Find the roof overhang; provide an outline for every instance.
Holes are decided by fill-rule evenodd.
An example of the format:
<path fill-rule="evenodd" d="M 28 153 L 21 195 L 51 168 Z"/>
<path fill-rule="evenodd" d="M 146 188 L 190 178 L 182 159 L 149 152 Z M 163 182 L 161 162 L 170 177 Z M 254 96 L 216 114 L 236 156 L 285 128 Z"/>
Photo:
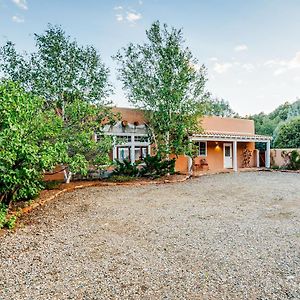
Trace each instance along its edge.
<path fill-rule="evenodd" d="M 222 141 L 231 142 L 235 141 L 240 142 L 264 142 L 266 143 L 271 141 L 272 137 L 268 136 L 251 134 L 233 133 L 225 133 L 209 132 L 205 132 L 201 134 L 194 134 L 189 138 L 193 141 Z"/>

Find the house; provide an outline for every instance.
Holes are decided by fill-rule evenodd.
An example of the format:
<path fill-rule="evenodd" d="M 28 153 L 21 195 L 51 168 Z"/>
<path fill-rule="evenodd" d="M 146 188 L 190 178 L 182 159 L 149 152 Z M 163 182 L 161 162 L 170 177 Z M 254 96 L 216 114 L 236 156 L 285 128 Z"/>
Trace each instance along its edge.
<path fill-rule="evenodd" d="M 216 117 L 204 117 L 200 122 L 204 132 L 198 133 L 194 133 L 190 138 L 198 147 L 198 154 L 193 160 L 186 156 L 182 155 L 176 158 L 176 170 L 187 174 L 192 169 L 201 171 L 205 170 L 215 171 L 231 169 L 237 172 L 239 168 L 260 167 L 260 157 L 259 150 L 255 149 L 255 142 L 266 143 L 265 162 L 264 167 L 270 168 L 270 145 L 271 137 L 258 135 L 255 134 L 254 121 L 245 119 Z M 105 134 L 114 136 L 114 145 L 111 154 L 111 160 L 117 159 L 120 160 L 128 159 L 134 162 L 143 158 L 148 154 L 151 154 L 151 144 L 148 135 L 147 123 L 141 110 L 126 108 L 115 108 L 112 110 L 121 114 L 121 121 L 117 122 L 114 126 L 105 126 Z"/>

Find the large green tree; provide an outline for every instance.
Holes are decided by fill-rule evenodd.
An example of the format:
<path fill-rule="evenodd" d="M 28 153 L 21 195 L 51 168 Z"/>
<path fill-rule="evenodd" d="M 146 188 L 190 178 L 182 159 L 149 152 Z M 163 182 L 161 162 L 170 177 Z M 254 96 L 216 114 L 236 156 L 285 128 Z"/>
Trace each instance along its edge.
<path fill-rule="evenodd" d="M 210 116 L 231 117 L 238 117 L 238 114 L 234 112 L 232 108 L 230 106 L 229 102 L 223 99 L 208 97 L 203 100 L 200 104 L 203 114 L 203 115 Z"/>
<path fill-rule="evenodd" d="M 162 25 L 158 22 L 153 23 L 150 29 L 146 31 L 147 42 L 135 45 L 131 44 L 124 48 L 114 57 L 119 65 L 119 77 L 131 103 L 136 106 L 145 110 L 149 123 L 149 127 L 154 141 L 160 154 L 167 157 L 171 153 L 178 154 L 190 152 L 190 145 L 188 137 L 192 132 L 199 129 L 198 119 L 201 112 L 199 105 L 205 95 L 206 70 L 203 65 L 198 67 L 197 61 L 193 56 L 191 52 L 185 45 L 182 30 L 178 30 L 174 28 L 168 28 L 166 24 Z"/>
<path fill-rule="evenodd" d="M 42 34 L 35 34 L 36 52 L 21 55 L 17 52 L 13 43 L 9 42 L 0 49 L 0 64 L 5 78 L 17 82 L 27 91 L 43 99 L 43 105 L 46 110 L 52 109 L 62 121 L 58 138 L 65 148 L 64 156 L 60 163 L 65 164 L 65 178 L 68 183 L 74 173 L 85 173 L 89 165 L 95 163 L 107 163 L 107 154 L 111 147 L 111 139 L 102 135 L 102 127 L 104 121 L 112 123 L 115 118 L 108 106 L 107 96 L 111 91 L 111 86 L 108 80 L 109 71 L 102 62 L 99 54 L 93 46 L 82 47 L 69 37 L 60 26 L 49 25 L 46 31 Z M 99 143 L 92 139 L 94 131 L 102 136 Z"/>
<path fill-rule="evenodd" d="M 275 131 L 274 138 L 274 146 L 278 148 L 300 148 L 300 116 L 289 119 L 287 122 L 281 123 Z"/>
<path fill-rule="evenodd" d="M 88 102 L 107 104 L 105 100 L 107 95 L 111 92 L 111 86 L 108 81 L 109 71 L 102 62 L 99 54 L 93 46 L 82 47 L 78 45 L 76 41 L 71 39 L 60 26 L 47 25 L 49 26 L 43 34 L 35 34 L 35 41 L 36 51 L 32 53 L 22 55 L 16 52 L 15 45 L 11 42 L 7 42 L 0 50 L 0 65 L 5 78 L 18 82 L 27 90 L 45 99 L 45 103 L 56 108 L 58 107 L 64 110 L 65 104 L 79 98 Z"/>

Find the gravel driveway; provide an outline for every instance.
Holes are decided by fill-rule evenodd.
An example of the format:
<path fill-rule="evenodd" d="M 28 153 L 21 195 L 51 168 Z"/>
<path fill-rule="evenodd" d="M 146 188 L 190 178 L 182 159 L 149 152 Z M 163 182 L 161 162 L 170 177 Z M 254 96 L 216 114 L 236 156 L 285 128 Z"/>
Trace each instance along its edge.
<path fill-rule="evenodd" d="M 0 299 L 198 299 L 300 299 L 300 174 L 261 173 L 224 174 L 193 179 L 183 183 L 134 187 L 95 187 L 69 193 L 33 212 L 29 218 L 33 221 L 15 233 L 8 233 L 0 238 Z"/>

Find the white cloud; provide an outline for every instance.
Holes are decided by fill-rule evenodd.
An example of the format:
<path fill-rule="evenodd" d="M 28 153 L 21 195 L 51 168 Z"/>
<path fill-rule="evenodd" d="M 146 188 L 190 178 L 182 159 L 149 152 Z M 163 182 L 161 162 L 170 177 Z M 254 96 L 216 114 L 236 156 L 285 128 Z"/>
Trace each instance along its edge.
<path fill-rule="evenodd" d="M 143 5 L 143 1 L 141 0 L 138 1 L 139 5 Z"/>
<path fill-rule="evenodd" d="M 27 2 L 26 0 L 12 0 L 13 4 L 14 3 L 20 8 L 24 10 L 27 10 L 28 9 Z"/>
<path fill-rule="evenodd" d="M 115 5 L 114 10 L 122 10 L 124 8 L 121 6 L 116 6 Z"/>
<path fill-rule="evenodd" d="M 231 68 L 232 68 L 233 64 L 231 63 L 215 63 L 213 68 L 216 73 L 221 74 L 225 73 L 226 72 Z"/>
<path fill-rule="evenodd" d="M 241 67 L 247 71 L 250 72 L 254 70 L 255 68 L 255 66 L 253 64 L 249 63 L 244 63 L 246 64 L 242 64 Z"/>
<path fill-rule="evenodd" d="M 218 58 L 216 57 L 212 57 L 208 59 L 211 61 L 218 61 Z"/>
<path fill-rule="evenodd" d="M 20 16 L 15 15 L 12 17 L 12 21 L 18 23 L 23 23 L 24 22 L 24 18 Z"/>
<path fill-rule="evenodd" d="M 120 22 L 124 21 L 122 20 L 124 19 L 122 14 L 116 14 L 115 16 L 117 21 Z"/>
<path fill-rule="evenodd" d="M 242 45 L 237 45 L 234 49 L 234 51 L 239 52 L 248 50 L 248 46 L 244 44 L 240 44 Z"/>
<path fill-rule="evenodd" d="M 274 59 L 266 61 L 264 64 L 266 66 L 272 67 L 276 67 L 277 69 L 272 73 L 276 76 L 280 75 L 290 70 L 296 69 L 300 68 L 300 51 L 298 51 L 295 55 L 294 57 L 289 60 L 279 60 Z"/>
<path fill-rule="evenodd" d="M 139 13 L 133 12 L 127 12 L 126 19 L 129 22 L 133 24 L 137 22 L 136 21 L 140 20 L 142 17 L 143 16 Z"/>

